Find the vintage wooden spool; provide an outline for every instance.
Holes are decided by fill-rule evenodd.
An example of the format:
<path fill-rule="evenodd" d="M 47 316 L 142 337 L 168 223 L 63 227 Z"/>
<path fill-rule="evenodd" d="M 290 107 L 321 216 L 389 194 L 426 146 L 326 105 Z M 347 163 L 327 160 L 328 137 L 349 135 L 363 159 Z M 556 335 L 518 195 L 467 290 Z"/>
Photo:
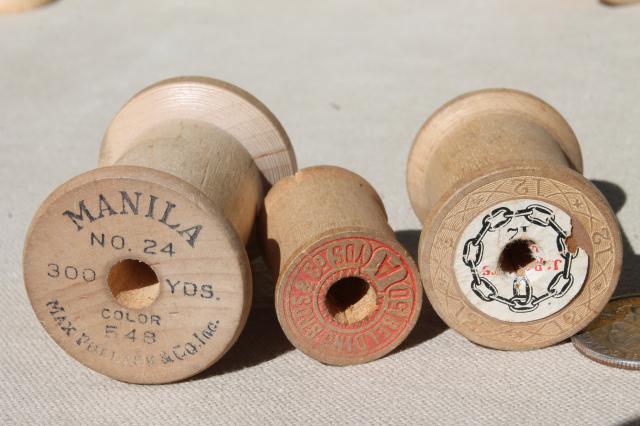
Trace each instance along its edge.
<path fill-rule="evenodd" d="M 397 347 L 414 327 L 422 305 L 422 291 L 414 262 L 398 242 L 393 231 L 389 226 L 383 204 L 375 190 L 360 176 L 339 167 L 319 166 L 304 169 L 276 184 L 266 197 L 261 219 L 265 258 L 276 277 L 275 302 L 278 318 L 286 335 L 295 346 L 311 357 L 324 363 L 339 365 L 362 363 L 381 357 Z"/>
<path fill-rule="evenodd" d="M 640 0 L 601 0 L 601 3 L 611 6 L 621 6 L 634 4 L 639 2 Z"/>
<path fill-rule="evenodd" d="M 0 14 L 5 14 L 22 12 L 28 10 L 37 8 L 51 2 L 52 0 L 0 0 Z"/>
<path fill-rule="evenodd" d="M 37 317 L 56 343 L 81 363 L 107 376 L 133 383 L 163 383 L 187 378 L 210 366 L 230 348 L 242 330 L 250 308 L 252 283 L 245 246 L 263 198 L 263 189 L 296 170 L 294 154 L 286 134 L 274 116 L 256 98 L 229 84 L 206 78 L 178 78 L 161 82 L 136 94 L 116 116 L 105 135 L 100 154 L 100 168 L 82 174 L 56 189 L 39 208 L 28 231 L 24 252 L 24 273 L 26 288 Z"/>
<path fill-rule="evenodd" d="M 429 301 L 447 324 L 474 342 L 490 347 L 509 350 L 539 348 L 561 341 L 583 328 L 602 310 L 616 287 L 622 260 L 621 236 L 615 216 L 602 194 L 581 174 L 583 165 L 579 144 L 571 128 L 559 113 L 540 99 L 520 91 L 495 89 L 469 93 L 447 103 L 430 117 L 416 136 L 408 161 L 407 182 L 412 205 L 424 226 L 420 241 L 419 257 L 422 279 Z"/>

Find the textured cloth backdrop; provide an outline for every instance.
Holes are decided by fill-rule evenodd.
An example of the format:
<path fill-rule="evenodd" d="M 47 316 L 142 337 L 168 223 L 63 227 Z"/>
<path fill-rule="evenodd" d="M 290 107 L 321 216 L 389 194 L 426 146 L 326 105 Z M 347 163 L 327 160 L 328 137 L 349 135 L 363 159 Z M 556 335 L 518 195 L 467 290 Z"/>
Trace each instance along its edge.
<path fill-rule="evenodd" d="M 61 0 L 23 15 L 0 16 L 0 280 L 4 289 L 0 317 L 0 421 L 4 423 L 278 423 L 515 423 L 616 424 L 640 419 L 640 374 L 601 366 L 579 355 L 568 341 L 544 350 L 510 353 L 480 348 L 447 329 L 428 308 L 406 344 L 384 359 L 364 365 L 341 368 L 323 366 L 293 349 L 279 328 L 274 314 L 271 285 L 262 266 L 256 265 L 256 294 L 248 325 L 236 346 L 214 367 L 190 381 L 164 386 L 135 386 L 110 380 L 83 367 L 58 348 L 40 327 L 27 300 L 21 274 L 21 252 L 26 229 L 36 209 L 50 191 L 68 178 L 95 166 L 101 136 L 115 112 L 136 91 L 157 80 L 176 75 L 207 75 L 234 82 L 262 99 L 280 119 L 292 139 L 301 167 L 322 163 L 345 166 L 364 176 L 380 191 L 400 240 L 415 252 L 420 226 L 410 207 L 404 181 L 406 155 L 419 126 L 440 104 L 465 91 L 486 87 L 511 87 L 529 91 L 552 103 L 571 123 L 582 145 L 587 176 L 597 183 L 614 205 L 624 230 L 626 257 L 621 286 L 638 289 L 640 234 L 640 178 L 635 161 L 640 153 L 640 6 L 610 8 L 589 0 L 559 2 L 555 0 L 406 2 L 336 1 L 309 2 L 115 1 Z"/>

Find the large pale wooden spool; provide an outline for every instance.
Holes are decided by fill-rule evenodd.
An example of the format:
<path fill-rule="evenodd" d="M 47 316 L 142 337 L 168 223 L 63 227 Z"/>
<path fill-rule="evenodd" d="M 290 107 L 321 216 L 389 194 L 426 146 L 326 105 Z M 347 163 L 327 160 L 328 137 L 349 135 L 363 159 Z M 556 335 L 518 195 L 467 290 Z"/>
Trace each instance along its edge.
<path fill-rule="evenodd" d="M 163 383 L 188 378 L 213 364 L 233 345 L 245 323 L 251 303 L 251 275 L 245 246 L 262 202 L 264 190 L 281 178 L 296 171 L 295 159 L 289 140 L 276 118 L 254 97 L 227 83 L 207 78 L 187 77 L 163 81 L 139 92 L 117 114 L 103 139 L 99 168 L 72 179 L 54 191 L 40 207 L 31 223 L 24 249 L 24 273 L 26 289 L 38 319 L 56 343 L 81 363 L 107 376 L 132 383 Z"/>
<path fill-rule="evenodd" d="M 289 340 L 307 355 L 323 363 L 341 365 L 362 363 L 376 359 L 390 352 L 403 341 L 415 325 L 422 303 L 422 291 L 414 262 L 397 241 L 394 233 L 387 223 L 387 217 L 381 200 L 373 188 L 360 176 L 339 167 L 319 166 L 304 169 L 276 184 L 266 197 L 261 222 L 265 257 L 276 278 L 275 301 L 278 319 Z"/>
<path fill-rule="evenodd" d="M 408 161 L 407 184 L 413 208 L 423 223 L 418 262 L 428 299 L 446 323 L 472 341 L 490 347 L 509 350 L 538 348 L 553 344 L 571 336 L 588 324 L 602 310 L 616 287 L 622 260 L 622 249 L 619 225 L 604 196 L 582 174 L 582 159 L 579 144 L 571 128 L 559 113 L 540 99 L 520 91 L 495 89 L 469 93 L 447 103 L 430 117 L 416 136 Z"/>

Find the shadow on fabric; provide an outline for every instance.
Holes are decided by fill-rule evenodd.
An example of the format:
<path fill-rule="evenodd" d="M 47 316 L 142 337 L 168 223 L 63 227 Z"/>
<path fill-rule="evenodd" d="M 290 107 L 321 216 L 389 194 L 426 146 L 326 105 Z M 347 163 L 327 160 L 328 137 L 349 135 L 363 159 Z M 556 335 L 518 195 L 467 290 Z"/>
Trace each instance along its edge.
<path fill-rule="evenodd" d="M 415 346 L 436 337 L 448 329 L 447 325 L 439 318 L 423 292 L 423 304 L 421 313 L 414 329 L 407 338 L 394 352 L 400 352 Z M 404 246 L 417 264 L 418 248 L 421 230 L 402 230 L 396 232 L 396 237 L 400 243 Z M 423 291 L 422 286 L 419 290 Z"/>
<path fill-rule="evenodd" d="M 253 279 L 253 300 L 249 316 L 245 327 L 237 341 L 227 353 L 214 365 L 192 378 L 191 380 L 198 380 L 251 367 L 276 358 L 294 348 L 286 337 L 279 324 L 274 306 L 274 285 L 271 275 L 262 258 L 256 258 L 251 263 Z"/>
<path fill-rule="evenodd" d="M 621 231 L 623 247 L 623 262 L 619 282 L 613 297 L 640 293 L 640 257 L 635 253 L 625 232 L 621 226 Z M 603 194 L 616 214 L 622 209 L 627 199 L 625 191 L 618 185 L 612 182 L 597 180 L 592 180 L 592 182 Z"/>

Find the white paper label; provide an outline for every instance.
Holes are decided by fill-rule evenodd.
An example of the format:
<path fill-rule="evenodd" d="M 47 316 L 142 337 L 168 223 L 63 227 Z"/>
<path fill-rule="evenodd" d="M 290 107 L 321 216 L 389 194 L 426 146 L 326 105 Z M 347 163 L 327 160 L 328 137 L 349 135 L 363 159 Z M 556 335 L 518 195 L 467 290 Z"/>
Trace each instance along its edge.
<path fill-rule="evenodd" d="M 578 248 L 572 254 L 566 243 L 572 229 L 571 218 L 559 208 L 538 200 L 520 199 L 500 203 L 487 209 L 474 218 L 463 231 L 457 245 L 454 265 L 457 281 L 463 293 L 474 306 L 485 314 L 503 321 L 516 322 L 526 322 L 544 318 L 562 309 L 578 294 L 584 283 L 588 269 L 588 256 L 584 249 Z M 531 262 L 525 266 L 521 260 L 532 256 Z"/>

